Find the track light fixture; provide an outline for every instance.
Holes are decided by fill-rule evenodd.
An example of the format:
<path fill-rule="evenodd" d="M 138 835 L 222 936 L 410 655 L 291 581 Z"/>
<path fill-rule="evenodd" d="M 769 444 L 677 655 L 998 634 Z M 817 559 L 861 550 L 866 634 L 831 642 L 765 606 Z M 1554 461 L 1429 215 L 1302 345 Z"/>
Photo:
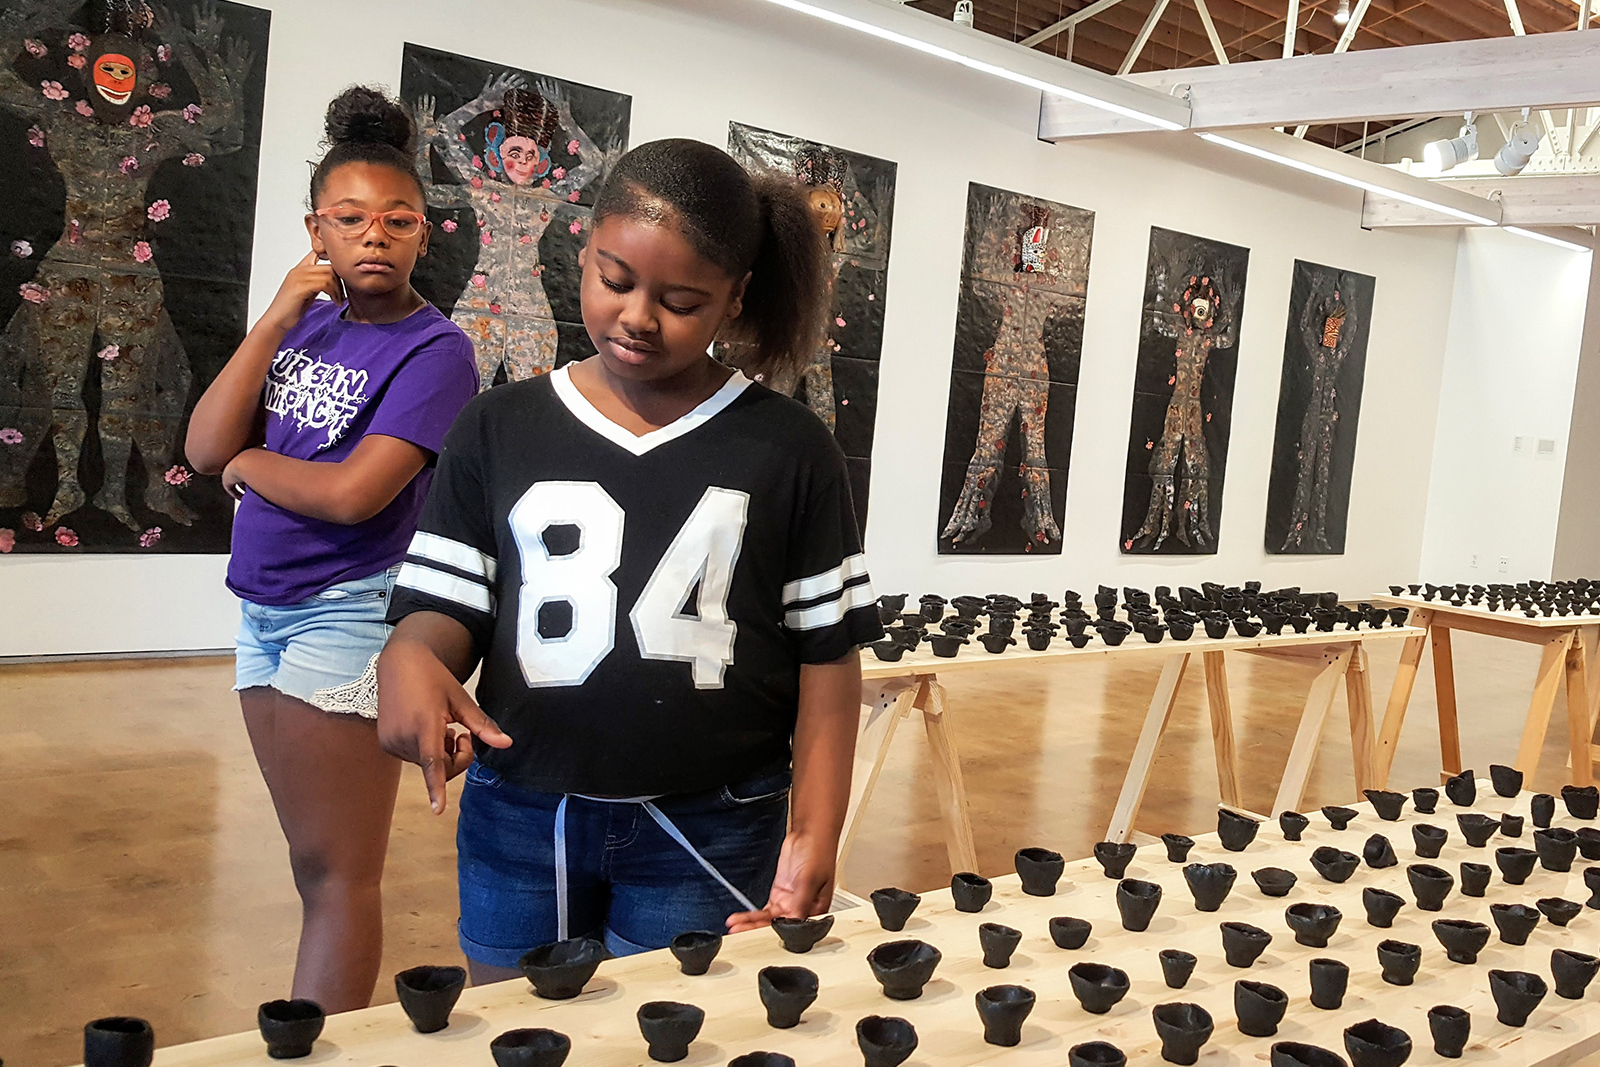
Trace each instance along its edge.
<path fill-rule="evenodd" d="M 1498 173 L 1504 176 L 1515 176 L 1525 168 L 1540 146 L 1542 139 L 1542 125 L 1532 118 L 1529 109 L 1523 109 L 1521 119 L 1512 126 L 1507 142 L 1496 154 L 1493 162 Z"/>
<path fill-rule="evenodd" d="M 1465 117 L 1465 122 L 1458 137 L 1427 143 L 1423 151 L 1424 161 L 1431 167 L 1441 172 L 1449 171 L 1457 165 L 1477 159 L 1479 155 L 1477 129 L 1472 113 L 1468 112 Z"/>
<path fill-rule="evenodd" d="M 1336 11 L 1332 17 L 1334 23 L 1342 28 L 1348 24 L 1351 18 L 1350 0 L 1339 0 Z"/>

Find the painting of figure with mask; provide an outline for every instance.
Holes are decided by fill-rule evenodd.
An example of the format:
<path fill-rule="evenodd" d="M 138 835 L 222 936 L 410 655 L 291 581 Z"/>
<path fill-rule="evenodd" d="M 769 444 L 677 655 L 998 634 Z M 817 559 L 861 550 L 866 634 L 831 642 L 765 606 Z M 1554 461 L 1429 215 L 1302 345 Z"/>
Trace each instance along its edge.
<path fill-rule="evenodd" d="M 0 10 L 0 181 L 9 192 L 0 213 L 5 256 L 0 281 L 0 550 L 227 552 L 232 509 L 217 483 L 191 477 L 177 448 L 194 397 L 244 334 L 268 12 L 235 4 L 204 4 L 182 17 L 146 0 L 9 0 Z"/>
<path fill-rule="evenodd" d="M 1122 551 L 1132 554 L 1211 554 L 1216 552 L 1237 362 L 1237 340 L 1250 250 L 1152 226 L 1124 498 Z"/>
<path fill-rule="evenodd" d="M 412 278 L 422 294 L 447 312 L 475 343 L 482 387 L 533 377 L 593 352 L 579 315 L 577 254 L 584 242 L 594 200 L 609 166 L 626 150 L 631 97 L 409 44 L 404 46 L 400 98 L 413 108 L 420 136 L 419 170 L 426 181 L 434 235 L 429 255 Z"/>

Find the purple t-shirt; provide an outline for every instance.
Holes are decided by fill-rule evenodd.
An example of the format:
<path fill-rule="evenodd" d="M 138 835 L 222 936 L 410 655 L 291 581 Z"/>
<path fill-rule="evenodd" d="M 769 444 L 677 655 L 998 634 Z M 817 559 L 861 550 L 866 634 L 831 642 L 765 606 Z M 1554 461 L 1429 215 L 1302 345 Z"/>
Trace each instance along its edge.
<path fill-rule="evenodd" d="M 378 515 L 355 525 L 339 525 L 285 510 L 252 492 L 246 493 L 235 516 L 227 585 L 239 597 L 262 605 L 291 605 L 341 582 L 369 576 L 402 560 L 433 477 L 432 462 L 452 421 L 479 388 L 473 345 L 464 332 L 430 304 L 397 323 L 379 325 L 350 322 L 341 317 L 342 305 L 315 301 L 285 337 L 267 375 L 263 397 L 266 414 L 265 448 L 294 459 L 336 463 L 348 457 L 365 434 L 379 434 L 406 440 L 430 452 L 430 461 Z"/>

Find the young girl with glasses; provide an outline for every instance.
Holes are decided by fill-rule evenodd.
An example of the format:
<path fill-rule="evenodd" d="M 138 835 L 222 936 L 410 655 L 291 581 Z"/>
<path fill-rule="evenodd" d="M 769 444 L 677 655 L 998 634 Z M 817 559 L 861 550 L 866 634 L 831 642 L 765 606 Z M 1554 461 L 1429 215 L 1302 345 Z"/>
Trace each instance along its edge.
<path fill-rule="evenodd" d="M 430 238 L 423 188 L 413 163 L 415 132 L 408 111 L 375 90 L 354 86 L 330 103 L 326 119 L 326 153 L 312 174 L 306 226 L 312 250 L 288 273 L 276 297 L 198 403 L 190 420 L 186 451 L 195 470 L 216 475 L 239 501 L 226 584 L 242 601 L 235 679 L 248 732 L 286 839 L 304 914 L 292 995 L 316 1000 L 329 1013 L 363 1007 L 373 995 L 382 949 L 381 877 L 401 765 L 377 745 L 374 662 L 390 630 L 384 619 L 398 569 L 426 495 L 446 430 L 478 386 L 470 339 L 410 286 L 411 271 Z"/>

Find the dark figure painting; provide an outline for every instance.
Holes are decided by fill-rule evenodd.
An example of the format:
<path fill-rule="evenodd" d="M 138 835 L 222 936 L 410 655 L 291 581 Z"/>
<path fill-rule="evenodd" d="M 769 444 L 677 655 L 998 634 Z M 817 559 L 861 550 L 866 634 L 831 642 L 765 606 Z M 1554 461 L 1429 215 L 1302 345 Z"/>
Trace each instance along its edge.
<path fill-rule="evenodd" d="M 1308 262 L 1295 261 L 1266 517 L 1265 548 L 1272 554 L 1336 554 L 1343 553 L 1367 343 L 1375 289 L 1375 278 Z"/>
<path fill-rule="evenodd" d="M 897 164 L 797 137 L 730 122 L 729 153 L 746 166 L 764 168 L 798 179 L 807 187 L 816 218 L 833 251 L 833 298 L 821 342 L 809 367 L 791 379 L 763 382 L 769 387 L 802 400 L 830 427 L 847 459 L 858 523 L 865 527 L 882 340 L 884 304 Z"/>
<path fill-rule="evenodd" d="M 1237 342 L 1248 261 L 1248 249 L 1152 226 L 1141 337 L 1137 365 L 1122 525 L 1122 551 L 1131 554 L 1211 554 L 1216 552 L 1237 360 Z"/>
<path fill-rule="evenodd" d="M 206 3 L 180 12 L 138 0 L 6 0 L 0 11 L 0 186 L 7 190 L 0 219 L 0 551 L 227 552 L 233 509 L 218 480 L 192 477 L 179 450 L 193 402 L 244 336 L 269 13 L 243 5 Z"/>
<path fill-rule="evenodd" d="M 429 256 L 418 264 L 413 280 L 420 293 L 451 317 L 473 340 L 483 389 L 507 380 L 524 380 L 594 353 L 581 321 L 577 257 L 591 224 L 592 206 L 609 168 L 626 151 L 632 97 L 407 43 L 403 52 L 400 97 L 412 108 L 419 132 L 419 170 L 428 185 L 429 216 L 434 225 Z"/>
<path fill-rule="evenodd" d="M 1079 370 L 1094 215 L 1091 211 L 972 183 L 969 187 L 962 274 L 947 420 L 940 507 L 940 553 L 1060 553 Z"/>

